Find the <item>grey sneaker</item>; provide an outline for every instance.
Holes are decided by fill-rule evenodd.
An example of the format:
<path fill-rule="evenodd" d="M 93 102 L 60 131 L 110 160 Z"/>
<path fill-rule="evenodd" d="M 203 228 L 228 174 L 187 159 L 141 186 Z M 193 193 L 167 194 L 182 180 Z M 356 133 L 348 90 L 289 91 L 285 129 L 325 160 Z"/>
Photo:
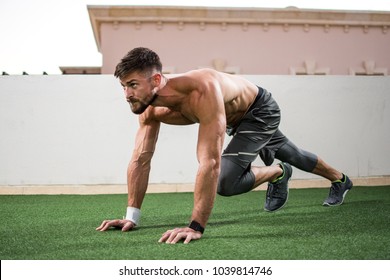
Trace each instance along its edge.
<path fill-rule="evenodd" d="M 330 188 L 329 195 L 327 199 L 323 202 L 323 206 L 337 206 L 342 204 L 346 195 L 348 192 L 353 186 L 353 184 L 351 180 L 345 175 L 344 181 L 340 180 L 333 182 Z"/>
<path fill-rule="evenodd" d="M 278 164 L 283 168 L 283 173 L 277 180 L 273 182 L 269 182 L 266 195 L 266 200 L 264 208 L 265 211 L 272 212 L 280 209 L 287 203 L 289 190 L 288 189 L 288 182 L 292 175 L 292 168 L 290 164 L 282 162 Z"/>

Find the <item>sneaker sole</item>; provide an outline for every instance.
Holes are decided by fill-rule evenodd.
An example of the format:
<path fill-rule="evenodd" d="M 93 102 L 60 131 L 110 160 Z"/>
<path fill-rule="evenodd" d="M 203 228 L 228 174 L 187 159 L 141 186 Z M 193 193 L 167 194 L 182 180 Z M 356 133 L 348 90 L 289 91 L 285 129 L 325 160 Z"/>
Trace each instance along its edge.
<path fill-rule="evenodd" d="M 344 199 L 346 195 L 349 191 L 351 189 L 347 189 L 344 193 L 342 199 L 342 201 L 340 203 L 336 204 L 330 204 L 325 202 L 324 201 L 323 206 L 330 206 L 328 207 L 338 206 L 342 204 L 343 204 L 344 200 Z"/>

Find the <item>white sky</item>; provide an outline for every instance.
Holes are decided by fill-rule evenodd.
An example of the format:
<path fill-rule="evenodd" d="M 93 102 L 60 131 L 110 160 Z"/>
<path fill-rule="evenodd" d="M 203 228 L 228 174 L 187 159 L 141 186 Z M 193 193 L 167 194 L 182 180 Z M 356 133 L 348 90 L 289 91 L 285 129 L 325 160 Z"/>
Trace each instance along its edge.
<path fill-rule="evenodd" d="M 163 5 L 186 6 L 250 7 L 271 8 L 284 8 L 288 6 L 311 9 L 363 10 L 390 11 L 390 0 L 261 0 L 134 0 L 7 0 L 0 0 L 0 75 L 4 71 L 10 74 L 20 74 L 24 71 L 30 74 L 42 74 L 43 70 L 50 74 L 60 74 L 59 66 L 101 66 L 101 55 L 97 50 L 87 10 L 87 5 Z"/>

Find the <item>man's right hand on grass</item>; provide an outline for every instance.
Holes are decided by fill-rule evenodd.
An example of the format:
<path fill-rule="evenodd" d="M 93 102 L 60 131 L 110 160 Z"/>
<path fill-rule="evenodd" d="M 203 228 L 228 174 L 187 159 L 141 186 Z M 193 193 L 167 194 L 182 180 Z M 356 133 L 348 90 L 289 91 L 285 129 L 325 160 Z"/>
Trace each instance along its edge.
<path fill-rule="evenodd" d="M 98 231 L 105 231 L 112 227 L 119 228 L 121 228 L 123 232 L 132 230 L 135 226 L 135 225 L 132 221 L 124 219 L 117 219 L 113 220 L 104 220 L 101 225 L 97 228 L 95 229 Z"/>

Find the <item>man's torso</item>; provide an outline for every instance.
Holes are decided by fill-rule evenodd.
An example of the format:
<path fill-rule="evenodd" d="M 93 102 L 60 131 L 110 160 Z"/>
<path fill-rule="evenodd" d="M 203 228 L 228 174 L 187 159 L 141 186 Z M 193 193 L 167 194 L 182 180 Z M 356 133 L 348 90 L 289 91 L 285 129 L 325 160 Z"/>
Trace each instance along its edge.
<path fill-rule="evenodd" d="M 160 104 L 154 107 L 148 108 L 148 111 L 153 110 L 153 112 L 146 112 L 146 115 L 150 115 L 157 121 L 173 124 L 189 124 L 199 122 L 199 114 L 201 114 L 201 106 L 209 106 L 212 108 L 209 103 L 215 102 L 219 99 L 223 102 L 227 126 L 233 126 L 237 124 L 245 114 L 250 106 L 253 102 L 258 92 L 258 87 L 250 82 L 238 76 L 223 73 L 210 69 L 203 69 L 188 72 L 183 74 L 170 77 L 168 84 L 158 93 L 168 101 L 167 106 Z M 217 95 L 210 99 L 208 95 Z"/>

